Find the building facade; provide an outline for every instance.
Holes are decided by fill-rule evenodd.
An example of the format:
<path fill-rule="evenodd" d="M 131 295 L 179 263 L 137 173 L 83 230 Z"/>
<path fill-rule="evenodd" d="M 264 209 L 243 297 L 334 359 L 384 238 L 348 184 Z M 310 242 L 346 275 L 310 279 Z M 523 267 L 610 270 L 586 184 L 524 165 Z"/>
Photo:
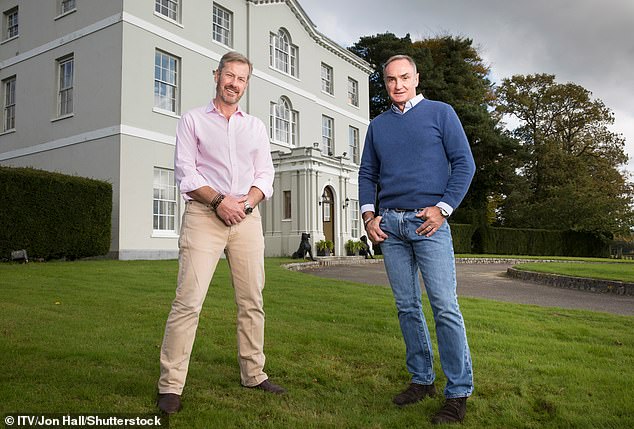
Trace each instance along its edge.
<path fill-rule="evenodd" d="M 223 54 L 233 49 L 248 56 L 255 65 L 249 88 L 241 102 L 242 109 L 262 119 L 268 127 L 275 170 L 274 197 L 261 204 L 267 256 L 291 255 L 297 248 L 302 233 L 310 233 L 313 244 L 322 238 L 334 241 L 336 254 L 343 254 L 346 240 L 359 238 L 361 229 L 357 193 L 358 164 L 369 119 L 368 76 L 372 71 L 371 66 L 319 32 L 296 0 L 55 0 L 43 2 L 28 0 L 0 0 L 3 22 L 0 46 L 0 80 L 2 84 L 3 122 L 0 131 L 0 165 L 25 166 L 110 181 L 113 187 L 113 201 L 111 254 L 120 259 L 175 258 L 183 204 L 174 180 L 173 163 L 176 124 L 183 112 L 208 103 L 214 94 L 213 72 Z"/>

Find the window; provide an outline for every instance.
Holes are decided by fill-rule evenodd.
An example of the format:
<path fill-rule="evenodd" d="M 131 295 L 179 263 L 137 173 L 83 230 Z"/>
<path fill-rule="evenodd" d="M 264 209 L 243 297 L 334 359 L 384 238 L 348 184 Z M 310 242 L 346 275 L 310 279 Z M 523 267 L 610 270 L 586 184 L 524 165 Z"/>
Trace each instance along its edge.
<path fill-rule="evenodd" d="M 155 70 L 154 93 L 154 107 L 160 109 L 177 114 L 178 96 L 178 71 L 179 59 L 161 51 L 157 50 L 155 53 Z"/>
<path fill-rule="evenodd" d="M 321 87 L 322 91 L 332 95 L 334 94 L 333 69 L 325 63 L 321 63 Z"/>
<path fill-rule="evenodd" d="M 334 143 L 334 120 L 328 116 L 322 115 L 322 151 L 329 155 L 333 155 Z"/>
<path fill-rule="evenodd" d="M 349 77 L 348 80 L 348 103 L 354 106 L 358 107 L 359 105 L 358 82 L 355 80 Z"/>
<path fill-rule="evenodd" d="M 214 3 L 213 6 L 213 21 L 212 36 L 213 40 L 229 47 L 232 47 L 232 25 L 233 17 L 231 12 Z"/>
<path fill-rule="evenodd" d="M 291 191 L 283 191 L 284 213 L 284 218 L 282 219 L 291 219 L 291 213 L 292 209 L 291 200 Z"/>
<path fill-rule="evenodd" d="M 290 37 L 284 29 L 280 29 L 277 34 L 271 33 L 270 36 L 270 66 L 278 70 L 296 77 L 298 76 L 298 48 L 291 43 Z"/>
<path fill-rule="evenodd" d="M 179 0 L 155 0 L 155 12 L 174 21 L 178 21 L 179 15 Z"/>
<path fill-rule="evenodd" d="M 352 162 L 359 164 L 359 131 L 357 128 L 350 126 L 349 129 L 349 147 L 350 155 Z"/>
<path fill-rule="evenodd" d="M 68 12 L 72 11 L 76 9 L 76 1 L 74 0 L 61 0 L 59 6 L 60 4 L 60 14 L 64 14 Z"/>
<path fill-rule="evenodd" d="M 73 98 L 74 84 L 74 58 L 72 55 L 58 60 L 59 87 L 58 88 L 58 116 L 63 116 L 73 114 L 73 106 L 74 102 Z"/>
<path fill-rule="evenodd" d="M 155 167 L 154 169 L 153 192 L 153 229 L 156 231 L 171 231 L 175 232 L 176 226 L 176 199 L 177 193 L 173 170 Z"/>
<path fill-rule="evenodd" d="M 350 216 L 351 220 L 351 233 L 352 237 L 359 237 L 359 204 L 358 200 L 351 200 L 349 205 L 351 212 Z"/>
<path fill-rule="evenodd" d="M 3 131 L 7 131 L 15 129 L 15 99 L 16 77 L 14 76 L 3 81 L 3 88 L 4 92 L 3 96 L 4 104 L 4 112 Z"/>
<path fill-rule="evenodd" d="M 4 39 L 10 39 L 19 36 L 18 17 L 18 6 L 12 9 L 4 12 Z"/>
<path fill-rule="evenodd" d="M 292 146 L 297 146 L 298 142 L 298 129 L 297 125 L 298 121 L 298 112 L 293 110 L 290 101 L 283 97 L 281 97 L 277 103 L 271 103 L 270 114 L 270 132 L 272 140 Z"/>

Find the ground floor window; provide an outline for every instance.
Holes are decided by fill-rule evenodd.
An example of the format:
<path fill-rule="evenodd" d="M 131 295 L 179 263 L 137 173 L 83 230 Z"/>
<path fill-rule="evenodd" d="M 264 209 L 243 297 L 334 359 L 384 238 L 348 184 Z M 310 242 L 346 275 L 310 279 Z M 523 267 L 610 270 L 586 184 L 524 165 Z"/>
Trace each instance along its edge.
<path fill-rule="evenodd" d="M 176 232 L 176 211 L 177 193 L 173 170 L 155 167 L 154 169 L 153 192 L 153 231 Z"/>

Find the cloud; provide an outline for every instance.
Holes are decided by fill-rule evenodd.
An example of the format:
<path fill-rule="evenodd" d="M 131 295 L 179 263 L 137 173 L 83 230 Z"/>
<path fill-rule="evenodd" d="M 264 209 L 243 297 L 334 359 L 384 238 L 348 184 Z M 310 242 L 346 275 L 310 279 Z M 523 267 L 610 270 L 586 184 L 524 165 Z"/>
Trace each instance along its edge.
<path fill-rule="evenodd" d="M 634 27 L 634 0 L 534 0 L 530 1 L 486 0 L 395 0 L 388 2 L 381 0 L 299 0 L 302 6 L 321 32 L 345 47 L 350 46 L 361 37 L 389 31 L 399 36 L 409 33 L 415 39 L 451 34 L 472 38 L 483 58 L 492 68 L 492 78 L 497 81 L 516 74 L 550 73 L 556 75 L 558 82 L 574 82 L 589 90 L 615 112 L 616 119 L 615 130 L 624 134 L 627 142 L 626 149 L 631 159 L 629 169 L 634 173 L 634 80 L 629 76 L 634 68 L 634 38 L 631 34 Z"/>

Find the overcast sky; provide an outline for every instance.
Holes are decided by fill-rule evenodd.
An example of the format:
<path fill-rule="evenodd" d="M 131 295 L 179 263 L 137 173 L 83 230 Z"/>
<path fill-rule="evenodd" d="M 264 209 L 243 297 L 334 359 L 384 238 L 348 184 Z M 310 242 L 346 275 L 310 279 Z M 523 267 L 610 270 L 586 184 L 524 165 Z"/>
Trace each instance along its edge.
<path fill-rule="evenodd" d="M 390 31 L 400 37 L 409 32 L 413 40 L 442 35 L 457 35 L 472 38 L 484 60 L 492 69 L 491 79 L 497 83 L 503 78 L 517 74 L 554 73 L 559 83 L 574 82 L 591 91 L 594 97 L 602 100 L 615 114 L 616 119 L 613 131 L 623 134 L 626 139 L 626 150 L 630 159 L 627 169 L 634 174 L 634 0 L 368 0 L 298 0 L 320 32 L 347 48 L 363 36 Z"/>

